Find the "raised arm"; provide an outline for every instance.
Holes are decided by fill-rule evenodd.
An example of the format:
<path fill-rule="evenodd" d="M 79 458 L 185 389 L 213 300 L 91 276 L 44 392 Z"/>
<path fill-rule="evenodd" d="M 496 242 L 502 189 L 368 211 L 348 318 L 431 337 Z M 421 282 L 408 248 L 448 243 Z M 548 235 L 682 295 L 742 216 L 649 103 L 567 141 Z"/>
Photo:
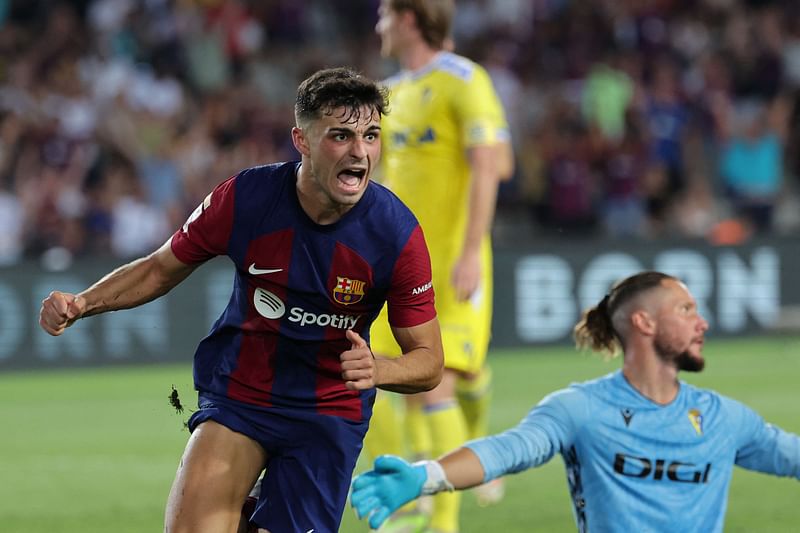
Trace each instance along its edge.
<path fill-rule="evenodd" d="M 61 334 L 78 319 L 110 311 L 132 308 L 144 304 L 161 296 L 185 279 L 197 267 L 182 263 L 171 250 L 171 238 L 156 251 L 147 256 L 135 260 L 116 269 L 77 295 L 58 291 L 53 291 L 43 300 L 39 320 L 40 325 L 47 333 L 56 336 Z"/>

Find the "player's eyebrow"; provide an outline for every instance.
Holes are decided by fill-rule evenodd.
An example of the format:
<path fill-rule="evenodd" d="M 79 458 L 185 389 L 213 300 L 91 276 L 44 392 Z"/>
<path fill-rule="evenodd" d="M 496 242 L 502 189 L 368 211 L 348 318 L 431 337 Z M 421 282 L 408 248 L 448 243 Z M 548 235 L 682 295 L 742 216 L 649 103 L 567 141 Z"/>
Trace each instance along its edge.
<path fill-rule="evenodd" d="M 337 127 L 332 127 L 328 129 L 328 133 L 335 133 L 356 134 L 356 129 L 342 126 L 335 126 Z M 381 127 L 377 124 L 369 127 L 365 130 L 365 133 L 372 133 L 376 131 L 380 131 Z"/>
<path fill-rule="evenodd" d="M 356 132 L 353 128 L 341 127 L 332 127 L 328 129 L 328 133 L 335 134 L 352 134 Z"/>

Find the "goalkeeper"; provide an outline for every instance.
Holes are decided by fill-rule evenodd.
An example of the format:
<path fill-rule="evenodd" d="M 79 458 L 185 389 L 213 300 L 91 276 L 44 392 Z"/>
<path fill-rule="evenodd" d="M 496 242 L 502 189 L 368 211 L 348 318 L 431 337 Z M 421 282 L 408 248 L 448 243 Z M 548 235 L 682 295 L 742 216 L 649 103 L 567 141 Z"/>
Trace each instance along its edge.
<path fill-rule="evenodd" d="M 643 272 L 622 280 L 594 307 L 586 312 L 574 330 L 577 346 L 614 353 L 621 347 L 623 355 L 622 369 L 599 379 L 577 384 L 547 396 L 516 427 L 497 435 L 472 441 L 438 460 L 411 464 L 390 455 L 377 458 L 374 469 L 354 479 L 351 501 L 360 517 L 368 517 L 371 528 L 377 528 L 396 508 L 421 495 L 471 487 L 498 477 L 541 465 L 558 453 L 564 458 L 576 522 L 580 531 L 723 531 L 728 489 L 734 465 L 761 472 L 800 479 L 800 437 L 765 422 L 753 410 L 732 399 L 678 380 L 679 371 L 701 371 L 704 365 L 702 350 L 707 325 L 686 286 L 671 276 L 656 272 Z"/>

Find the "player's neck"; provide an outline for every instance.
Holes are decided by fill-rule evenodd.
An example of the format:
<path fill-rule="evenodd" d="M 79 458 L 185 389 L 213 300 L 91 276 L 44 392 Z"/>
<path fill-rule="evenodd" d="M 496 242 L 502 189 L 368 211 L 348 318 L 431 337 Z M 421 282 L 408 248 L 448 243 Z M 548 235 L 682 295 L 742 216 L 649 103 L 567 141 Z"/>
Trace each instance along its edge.
<path fill-rule="evenodd" d="M 398 58 L 398 59 L 404 70 L 415 71 L 421 69 L 431 62 L 441 50 L 432 48 L 424 42 L 421 42 L 405 48 Z"/>
<path fill-rule="evenodd" d="M 628 353 L 625 357 L 625 361 L 623 365 L 623 374 L 629 383 L 633 387 L 641 394 L 655 403 L 662 405 L 666 405 L 670 403 L 676 398 L 679 391 L 679 383 L 677 377 L 678 369 L 659 360 L 655 356 L 649 357 L 643 357 Z"/>
<path fill-rule="evenodd" d="M 309 165 L 301 164 L 296 174 L 296 194 L 301 208 L 312 221 L 319 225 L 328 225 L 337 222 L 349 211 L 352 206 L 347 206 L 334 203 L 321 191 L 319 187 L 314 185 L 315 181 L 312 175 L 303 173 L 308 172 Z"/>

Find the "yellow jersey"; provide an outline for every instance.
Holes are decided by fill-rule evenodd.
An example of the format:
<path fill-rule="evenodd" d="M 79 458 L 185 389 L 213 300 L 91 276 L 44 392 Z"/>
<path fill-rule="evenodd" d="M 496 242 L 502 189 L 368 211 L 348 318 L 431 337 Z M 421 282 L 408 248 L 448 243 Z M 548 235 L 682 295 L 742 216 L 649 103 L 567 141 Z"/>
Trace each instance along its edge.
<path fill-rule="evenodd" d="M 445 263 L 452 263 L 460 255 L 467 223 L 471 177 L 467 149 L 474 146 L 495 144 L 508 139 L 508 127 L 502 106 L 485 69 L 469 59 L 449 52 L 440 52 L 431 63 L 416 71 L 403 71 L 384 82 L 389 90 L 389 113 L 382 118 L 383 181 L 416 215 L 423 229 L 433 260 L 435 256 Z"/>

